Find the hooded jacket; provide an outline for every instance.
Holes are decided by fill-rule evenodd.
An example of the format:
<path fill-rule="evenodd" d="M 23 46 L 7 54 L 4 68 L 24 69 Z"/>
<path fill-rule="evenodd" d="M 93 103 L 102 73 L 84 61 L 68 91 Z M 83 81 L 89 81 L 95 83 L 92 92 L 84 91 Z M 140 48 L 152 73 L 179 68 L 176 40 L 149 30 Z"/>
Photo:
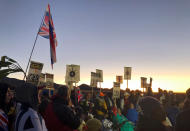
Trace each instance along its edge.
<path fill-rule="evenodd" d="M 68 107 L 67 103 L 64 99 L 58 98 L 60 97 L 55 96 L 52 100 L 47 106 L 44 113 L 43 114 L 48 131 L 73 131 L 73 130 L 78 128 L 79 127 L 81 122 L 80 121 L 80 114 L 78 113 L 75 114 L 70 107 Z"/>

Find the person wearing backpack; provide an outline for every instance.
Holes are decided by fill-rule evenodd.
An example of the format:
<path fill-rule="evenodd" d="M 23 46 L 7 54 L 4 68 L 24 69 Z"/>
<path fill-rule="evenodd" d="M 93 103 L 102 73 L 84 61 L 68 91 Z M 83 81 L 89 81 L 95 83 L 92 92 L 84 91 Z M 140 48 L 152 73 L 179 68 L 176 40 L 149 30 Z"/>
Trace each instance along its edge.
<path fill-rule="evenodd" d="M 17 116 L 16 114 L 15 128 L 14 131 L 47 131 L 47 130 L 44 119 L 42 117 L 37 111 L 38 97 L 37 87 L 35 86 L 24 82 L 21 86 L 16 88 L 17 110 L 16 112 Z"/>
<path fill-rule="evenodd" d="M 15 124 L 15 131 L 28 131 L 26 130 L 35 131 L 47 131 L 47 130 L 44 119 L 42 117 L 39 113 L 27 105 L 23 104 L 22 104 L 20 108 L 20 111 L 18 113 Z"/>

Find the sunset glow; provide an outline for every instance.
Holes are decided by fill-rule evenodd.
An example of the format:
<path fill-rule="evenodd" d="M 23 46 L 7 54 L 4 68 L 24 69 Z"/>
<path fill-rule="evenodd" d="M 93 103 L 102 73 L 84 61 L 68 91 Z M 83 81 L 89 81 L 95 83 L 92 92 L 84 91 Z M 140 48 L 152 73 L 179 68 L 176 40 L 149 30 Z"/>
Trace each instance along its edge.
<path fill-rule="evenodd" d="M 172 90 L 175 92 L 183 92 L 190 87 L 190 43 L 190 14 L 190 1 L 142 1 L 111 1 L 107 0 L 85 1 L 54 1 L 50 0 L 46 1 L 24 1 L 19 0 L 15 1 L 0 1 L 0 15 L 1 19 L 0 24 L 1 31 L 0 48 L 1 56 L 6 55 L 18 61 L 22 68 L 25 70 L 34 41 L 47 5 L 49 3 L 51 7 L 52 18 L 54 23 L 56 35 L 58 43 L 56 50 L 57 61 L 54 65 L 53 71 L 51 67 L 49 40 L 41 37 L 38 37 L 32 57 L 33 61 L 44 63 L 42 73 L 51 73 L 55 75 L 54 81 L 59 84 L 65 84 L 66 64 L 75 64 L 80 65 L 80 81 L 77 85 L 84 84 L 90 84 L 90 73 L 98 69 L 103 70 L 103 76 L 104 82 L 101 84 L 102 88 L 112 88 L 116 75 L 124 75 L 124 67 L 132 67 L 132 78 L 129 82 L 129 89 L 140 89 L 140 77 L 147 77 L 149 83 L 149 78 L 153 77 L 153 91 L 157 91 L 159 87 L 166 90 Z M 14 78 L 23 79 L 23 75 L 19 73 L 8 76 Z M 126 80 L 121 86 L 122 90 L 126 88 Z"/>

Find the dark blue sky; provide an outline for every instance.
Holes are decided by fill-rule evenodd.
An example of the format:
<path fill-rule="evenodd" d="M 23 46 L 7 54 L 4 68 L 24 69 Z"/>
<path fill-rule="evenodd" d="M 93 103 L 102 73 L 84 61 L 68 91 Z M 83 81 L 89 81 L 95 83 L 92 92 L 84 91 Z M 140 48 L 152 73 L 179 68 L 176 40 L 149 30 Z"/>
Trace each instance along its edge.
<path fill-rule="evenodd" d="M 153 86 L 155 91 L 159 87 L 166 89 L 171 89 L 177 91 L 183 91 L 190 86 L 189 78 L 190 72 L 190 43 L 190 0 L 147 0 L 143 1 L 139 0 L 98 0 L 94 1 L 84 0 L 64 0 L 40 1 L 36 0 L 32 1 L 21 0 L 7 1 L 5 0 L 0 2 L 0 49 L 1 55 L 6 55 L 15 59 L 25 68 L 29 57 L 30 52 L 44 12 L 49 2 L 53 19 L 58 42 L 57 53 L 57 58 L 58 62 L 54 65 L 54 69 L 52 72 L 50 64 L 49 41 L 39 36 L 32 60 L 39 61 L 45 63 L 44 72 L 54 73 L 56 82 L 60 83 L 64 82 L 66 64 L 77 64 L 81 65 L 81 83 L 89 83 L 90 79 L 90 72 L 98 68 L 104 70 L 104 82 L 103 87 L 111 88 L 112 83 L 115 79 L 115 75 L 123 75 L 123 66 L 129 66 L 133 67 L 132 81 L 129 83 L 132 88 L 139 88 L 140 83 L 139 80 L 141 76 L 154 77 Z M 18 74 L 11 77 L 23 78 Z"/>

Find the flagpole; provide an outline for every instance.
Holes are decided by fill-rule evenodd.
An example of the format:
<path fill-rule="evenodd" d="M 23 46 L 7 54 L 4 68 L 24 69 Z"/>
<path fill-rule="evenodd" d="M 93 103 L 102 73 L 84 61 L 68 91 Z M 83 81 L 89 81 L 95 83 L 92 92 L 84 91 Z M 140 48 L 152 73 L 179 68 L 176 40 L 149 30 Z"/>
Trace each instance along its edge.
<path fill-rule="evenodd" d="M 99 82 L 100 88 L 100 93 L 101 91 L 101 82 Z"/>
<path fill-rule="evenodd" d="M 30 55 L 27 66 L 25 72 L 25 74 L 27 74 L 27 72 L 31 59 L 33 53 L 36 43 L 39 33 L 39 29 L 41 29 L 39 28 L 34 42 L 32 50 L 30 54 Z M 42 23 L 43 24 L 45 14 L 45 12 L 41 22 L 40 26 L 41 28 Z M 25 75 L 23 79 L 24 81 L 26 77 L 26 75 Z"/>

